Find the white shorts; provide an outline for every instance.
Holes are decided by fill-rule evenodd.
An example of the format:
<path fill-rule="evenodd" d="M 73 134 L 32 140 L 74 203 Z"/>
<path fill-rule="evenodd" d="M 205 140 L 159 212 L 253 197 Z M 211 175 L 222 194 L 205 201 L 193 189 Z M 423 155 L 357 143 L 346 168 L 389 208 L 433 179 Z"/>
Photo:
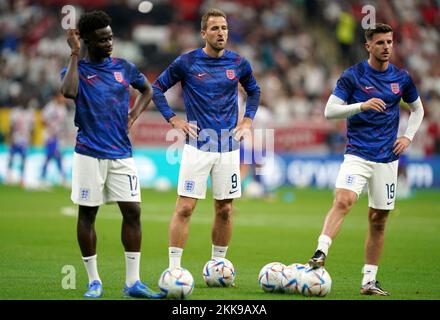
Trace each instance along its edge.
<path fill-rule="evenodd" d="M 240 154 L 238 149 L 230 152 L 213 152 L 201 151 L 192 146 L 185 144 L 183 151 L 179 175 L 178 190 L 178 194 L 182 196 L 200 199 L 206 198 L 207 181 L 210 174 L 211 176 L 212 189 L 214 199 L 219 200 L 238 198 L 241 196 L 240 161 Z"/>
<path fill-rule="evenodd" d="M 394 209 L 394 203 L 396 195 L 397 174 L 398 166 L 398 160 L 388 163 L 381 163 L 369 161 L 353 155 L 345 154 L 336 182 L 336 188 L 347 189 L 353 191 L 359 196 L 365 186 L 368 182 L 368 191 L 369 207 L 381 210 L 390 210 Z"/>
<path fill-rule="evenodd" d="M 133 158 L 111 160 L 105 159 L 99 159 L 84 155 L 74 152 L 72 170 L 72 185 L 71 200 L 76 204 L 86 206 L 98 206 L 104 203 L 117 202 L 140 202 L 141 198 L 139 181 L 137 172 Z"/>

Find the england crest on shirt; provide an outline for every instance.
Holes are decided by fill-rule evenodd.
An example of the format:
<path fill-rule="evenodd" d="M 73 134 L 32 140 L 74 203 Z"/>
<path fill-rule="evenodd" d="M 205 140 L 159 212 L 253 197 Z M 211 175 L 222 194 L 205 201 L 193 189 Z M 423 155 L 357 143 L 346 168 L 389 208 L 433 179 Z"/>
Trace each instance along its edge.
<path fill-rule="evenodd" d="M 117 81 L 121 83 L 123 80 L 123 76 L 121 72 L 114 72 L 114 76 L 116 80 Z"/>
<path fill-rule="evenodd" d="M 231 69 L 227 69 L 226 72 L 227 78 L 231 80 L 233 80 L 235 77 L 235 70 Z"/>
<path fill-rule="evenodd" d="M 400 88 L 399 83 L 391 83 L 391 90 L 394 94 L 398 94 L 400 92 Z"/>

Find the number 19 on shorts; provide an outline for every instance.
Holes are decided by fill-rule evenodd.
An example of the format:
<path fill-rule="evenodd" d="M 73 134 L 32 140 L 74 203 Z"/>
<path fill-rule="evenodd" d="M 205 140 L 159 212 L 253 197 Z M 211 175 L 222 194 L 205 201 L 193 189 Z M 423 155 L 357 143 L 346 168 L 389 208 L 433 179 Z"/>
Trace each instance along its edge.
<path fill-rule="evenodd" d="M 387 199 L 389 200 L 393 200 L 395 196 L 395 184 L 393 183 L 391 184 L 386 184 L 387 194 Z"/>

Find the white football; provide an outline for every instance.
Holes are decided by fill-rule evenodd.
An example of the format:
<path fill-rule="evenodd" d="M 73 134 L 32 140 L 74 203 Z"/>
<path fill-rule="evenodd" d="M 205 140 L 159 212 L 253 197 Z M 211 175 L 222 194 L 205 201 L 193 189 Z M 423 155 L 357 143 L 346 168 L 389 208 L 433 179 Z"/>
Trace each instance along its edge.
<path fill-rule="evenodd" d="M 271 262 L 273 263 L 266 264 L 260 271 L 258 279 L 259 284 L 262 289 L 266 292 L 282 292 L 282 283 L 281 283 L 283 275 L 282 274 L 283 270 L 287 267 L 285 265 L 279 262 Z"/>
<path fill-rule="evenodd" d="M 161 275 L 158 282 L 158 285 L 161 291 L 166 294 L 166 297 L 172 299 L 184 299 L 188 297 L 192 293 L 194 286 L 194 280 L 191 274 L 187 269 L 181 268 L 175 268 L 173 269 L 166 269 Z"/>
<path fill-rule="evenodd" d="M 223 258 L 215 258 L 208 261 L 205 265 L 203 269 L 203 277 L 206 284 L 210 287 L 230 287 L 234 285 L 235 274 L 235 270 L 232 262 L 227 259 Z"/>
<path fill-rule="evenodd" d="M 299 290 L 298 286 L 299 280 L 302 275 L 302 273 L 306 268 L 306 266 L 302 264 L 296 263 L 289 265 L 283 269 L 282 274 L 282 281 L 281 281 L 283 293 L 284 292 L 288 294 L 295 294 L 300 293 Z"/>
<path fill-rule="evenodd" d="M 313 269 L 307 265 L 301 274 L 301 276 L 298 281 L 298 288 L 300 293 L 305 296 L 318 296 L 322 297 L 327 295 L 331 290 L 332 281 L 330 276 L 328 272 L 322 267 L 317 269 Z"/>

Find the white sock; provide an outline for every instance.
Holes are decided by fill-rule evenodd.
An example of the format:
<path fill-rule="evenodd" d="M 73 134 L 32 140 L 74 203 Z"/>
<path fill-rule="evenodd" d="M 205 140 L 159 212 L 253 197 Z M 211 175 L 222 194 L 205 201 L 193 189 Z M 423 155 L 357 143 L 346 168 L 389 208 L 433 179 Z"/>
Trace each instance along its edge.
<path fill-rule="evenodd" d="M 181 267 L 181 260 L 183 252 L 183 250 L 182 248 L 174 247 L 169 247 L 169 268 L 172 269 Z"/>
<path fill-rule="evenodd" d="M 101 282 L 102 284 L 102 282 L 99 276 L 97 268 L 97 255 L 95 254 L 94 256 L 84 257 L 82 257 L 88 276 L 89 282 L 89 284 L 94 281 L 97 280 Z"/>
<path fill-rule="evenodd" d="M 329 248 L 331 246 L 332 240 L 331 238 L 324 234 L 321 234 L 318 239 L 318 245 L 317 250 L 318 250 L 322 251 L 327 257 Z"/>
<path fill-rule="evenodd" d="M 376 279 L 376 275 L 378 270 L 378 266 L 375 265 L 365 264 L 362 269 L 363 277 L 362 281 L 362 285 L 364 285 L 369 282 L 371 281 L 375 281 Z"/>
<path fill-rule="evenodd" d="M 212 245 L 212 259 L 217 258 L 225 258 L 227 252 L 228 246 L 220 246 Z"/>
<path fill-rule="evenodd" d="M 140 268 L 140 259 L 141 253 L 139 252 L 125 252 L 126 272 L 126 284 L 128 287 L 132 287 L 136 282 L 136 281 L 140 280 L 139 270 Z"/>

